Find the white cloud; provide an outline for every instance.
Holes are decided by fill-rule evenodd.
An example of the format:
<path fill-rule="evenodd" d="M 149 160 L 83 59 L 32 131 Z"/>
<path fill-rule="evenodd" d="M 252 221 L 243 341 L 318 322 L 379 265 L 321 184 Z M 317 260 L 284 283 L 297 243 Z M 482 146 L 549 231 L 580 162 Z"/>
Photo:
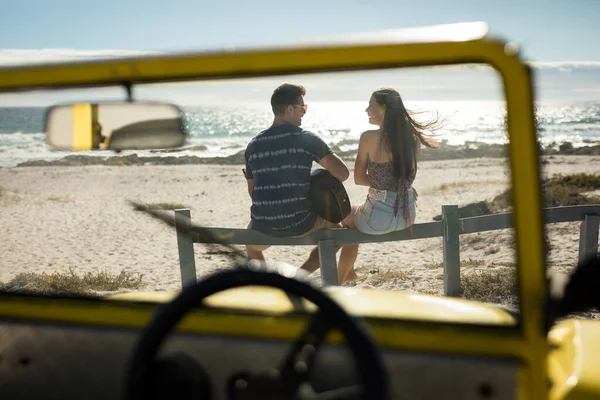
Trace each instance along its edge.
<path fill-rule="evenodd" d="M 370 44 L 393 43 L 411 43 L 445 41 L 464 41 L 477 39 L 485 36 L 488 32 L 488 27 L 486 23 L 482 22 L 461 22 L 463 23 L 446 24 L 429 26 L 373 31 L 359 32 L 351 34 L 324 36 L 306 40 L 296 45 L 309 44 L 336 45 Z"/>
<path fill-rule="evenodd" d="M 525 62 L 533 68 L 540 69 L 551 69 L 562 70 L 560 69 L 568 70 L 584 68 L 589 69 L 600 69 L 600 61 L 563 61 L 541 62 Z"/>
<path fill-rule="evenodd" d="M 53 48 L 49 49 L 0 49 L 0 66 L 4 67 L 9 66 L 40 64 L 73 61 L 79 61 L 103 59 L 113 59 L 133 57 L 147 55 L 157 55 L 162 53 L 149 51 L 113 50 L 109 49 L 101 50 L 84 50 L 68 49 Z"/>

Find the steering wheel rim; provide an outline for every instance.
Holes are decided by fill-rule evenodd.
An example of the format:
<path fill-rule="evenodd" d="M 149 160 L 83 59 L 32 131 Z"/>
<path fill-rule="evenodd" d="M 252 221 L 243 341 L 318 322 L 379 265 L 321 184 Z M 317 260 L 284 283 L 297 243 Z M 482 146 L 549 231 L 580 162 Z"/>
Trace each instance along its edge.
<path fill-rule="evenodd" d="M 288 294 L 302 297 L 316 305 L 319 311 L 315 315 L 325 314 L 330 323 L 327 332 L 334 328 L 338 329 L 346 339 L 346 344 L 353 355 L 357 366 L 359 380 L 364 385 L 364 399 L 383 400 L 388 399 L 387 377 L 379 351 L 366 330 L 325 293 L 299 280 L 288 278 L 276 273 L 259 271 L 252 271 L 243 267 L 217 273 L 195 284 L 185 287 L 175 299 L 159 308 L 141 333 L 130 361 L 126 382 L 125 395 L 126 400 L 141 400 L 144 396 L 145 383 L 160 347 L 176 325 L 189 311 L 209 296 L 230 289 L 247 286 L 263 286 L 277 288 Z"/>

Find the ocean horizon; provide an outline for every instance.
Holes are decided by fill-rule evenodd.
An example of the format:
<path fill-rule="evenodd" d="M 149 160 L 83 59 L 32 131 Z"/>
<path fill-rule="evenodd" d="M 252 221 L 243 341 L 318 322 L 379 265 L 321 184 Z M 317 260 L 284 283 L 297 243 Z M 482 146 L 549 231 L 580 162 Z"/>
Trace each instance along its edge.
<path fill-rule="evenodd" d="M 152 156 L 176 156 L 225 157 L 243 150 L 251 138 L 270 126 L 273 117 L 269 104 L 250 104 L 241 105 L 199 106 L 182 106 L 186 128 L 189 133 L 187 142 L 182 150 L 174 154 L 152 152 Z M 418 120 L 426 120 L 438 113 L 445 121 L 443 127 L 436 132 L 437 138 L 451 145 L 460 145 L 470 142 L 490 144 L 506 144 L 505 115 L 505 101 L 406 101 L 406 107 L 410 110 L 424 113 L 415 115 Z M 0 107 L 0 167 L 13 167 L 20 163 L 35 160 L 51 161 L 73 153 L 53 150 L 45 141 L 44 118 L 47 107 Z M 600 101 L 537 101 L 536 105 L 540 140 L 544 144 L 570 142 L 576 147 L 600 141 Z M 356 149 L 360 133 L 376 127 L 369 125 L 365 110 L 367 104 L 362 101 L 331 101 L 327 102 L 308 102 L 308 111 L 303 120 L 302 127 L 318 134 L 328 143 L 344 151 Z M 76 154 L 107 157 L 114 154 L 104 151 L 83 151 Z M 136 154 L 140 156 L 150 155 L 149 151 L 122 152 L 121 155 Z"/>

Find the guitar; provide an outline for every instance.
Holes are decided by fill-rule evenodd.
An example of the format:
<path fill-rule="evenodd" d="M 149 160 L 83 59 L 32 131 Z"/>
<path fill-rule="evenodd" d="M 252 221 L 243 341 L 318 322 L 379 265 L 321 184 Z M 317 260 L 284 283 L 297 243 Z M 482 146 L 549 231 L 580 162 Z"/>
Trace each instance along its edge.
<path fill-rule="evenodd" d="M 318 215 L 330 222 L 339 223 L 351 212 L 351 205 L 350 200 L 343 184 L 328 171 L 319 167 L 311 172 L 310 187 L 308 197 L 312 202 L 314 208 Z"/>

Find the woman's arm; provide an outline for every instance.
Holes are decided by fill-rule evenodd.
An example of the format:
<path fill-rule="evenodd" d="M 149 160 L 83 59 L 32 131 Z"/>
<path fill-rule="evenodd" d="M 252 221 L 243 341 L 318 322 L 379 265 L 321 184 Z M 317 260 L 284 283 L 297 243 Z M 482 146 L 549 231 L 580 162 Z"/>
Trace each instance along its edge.
<path fill-rule="evenodd" d="M 367 160 L 368 156 L 367 139 L 367 132 L 364 132 L 360 138 L 357 156 L 355 161 L 354 172 L 354 180 L 356 185 L 370 186 L 369 178 L 367 172 Z"/>

